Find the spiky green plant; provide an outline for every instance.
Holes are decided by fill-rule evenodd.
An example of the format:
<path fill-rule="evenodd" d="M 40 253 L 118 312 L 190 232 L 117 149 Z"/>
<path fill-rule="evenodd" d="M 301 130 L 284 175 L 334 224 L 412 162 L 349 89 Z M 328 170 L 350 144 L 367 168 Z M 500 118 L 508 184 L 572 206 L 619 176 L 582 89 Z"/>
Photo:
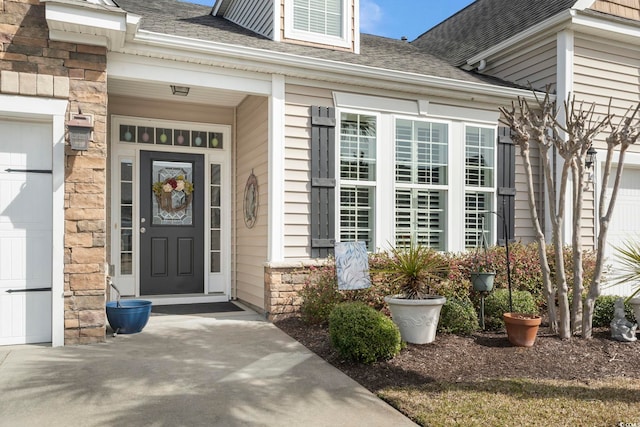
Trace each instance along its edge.
<path fill-rule="evenodd" d="M 625 240 L 621 246 L 614 246 L 616 258 L 619 260 L 621 267 L 621 273 L 615 276 L 616 282 L 613 284 L 618 284 L 630 282 L 635 284 L 636 288 L 634 291 L 626 300 L 627 301 L 640 293 L 640 242 L 636 240 Z"/>
<path fill-rule="evenodd" d="M 390 274 L 395 285 L 397 285 L 405 298 L 410 299 L 418 299 L 425 298 L 430 292 L 430 286 L 435 281 L 439 281 L 447 277 L 449 270 L 449 263 L 443 256 L 434 250 L 426 246 L 416 243 L 412 240 L 408 247 L 394 248 L 390 251 L 392 255 L 386 267 L 384 272 Z"/>

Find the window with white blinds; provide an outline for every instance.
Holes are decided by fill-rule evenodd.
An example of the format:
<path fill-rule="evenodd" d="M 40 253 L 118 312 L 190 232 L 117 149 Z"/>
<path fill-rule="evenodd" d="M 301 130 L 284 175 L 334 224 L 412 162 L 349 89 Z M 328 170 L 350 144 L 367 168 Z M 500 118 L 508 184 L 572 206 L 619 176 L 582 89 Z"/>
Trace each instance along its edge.
<path fill-rule="evenodd" d="M 340 123 L 340 241 L 365 241 L 369 251 L 374 251 L 375 201 L 377 158 L 376 150 L 377 138 L 377 116 L 348 113 L 342 113 Z"/>
<path fill-rule="evenodd" d="M 493 242 L 493 231 L 492 227 L 493 221 L 491 215 L 494 210 L 495 186 L 495 147 L 496 141 L 494 128 L 486 128 L 471 126 L 465 126 L 465 248 L 481 247 L 483 234 L 486 242 Z"/>
<path fill-rule="evenodd" d="M 443 123 L 397 119 L 395 129 L 395 247 L 407 246 L 412 240 L 438 250 L 446 250 L 446 217 L 445 213 L 448 177 L 448 125 Z"/>
<path fill-rule="evenodd" d="M 460 251 L 480 245 L 483 235 L 490 246 L 496 243 L 498 220 L 494 212 L 499 211 L 498 199 L 503 163 L 499 154 L 496 126 L 492 119 L 465 109 L 459 110 L 466 116 L 449 118 L 446 114 L 431 115 L 405 110 L 395 111 L 400 104 L 390 99 L 388 103 L 367 103 L 368 99 L 338 98 L 344 105 L 338 107 L 335 153 L 336 192 L 334 198 L 336 205 L 333 210 L 336 227 L 336 241 L 365 241 L 369 251 L 385 250 L 392 246 L 405 247 L 412 241 L 440 251 Z"/>
<path fill-rule="evenodd" d="M 342 27 L 343 19 L 343 0 L 293 0 L 293 27 L 297 30 L 342 38 L 344 30 Z"/>
<path fill-rule="evenodd" d="M 354 28 L 353 10 L 353 2 L 346 0 L 285 0 L 284 19 L 284 38 L 331 46 L 338 46 L 346 48 L 352 48 Z"/>

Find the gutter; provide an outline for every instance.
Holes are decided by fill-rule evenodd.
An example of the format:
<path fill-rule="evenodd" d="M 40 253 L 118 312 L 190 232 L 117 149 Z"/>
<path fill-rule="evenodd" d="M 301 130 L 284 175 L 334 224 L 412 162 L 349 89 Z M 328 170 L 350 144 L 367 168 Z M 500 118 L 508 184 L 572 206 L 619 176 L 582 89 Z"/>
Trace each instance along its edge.
<path fill-rule="evenodd" d="M 220 56 L 237 62 L 230 62 L 233 67 L 272 74 L 288 74 L 285 70 L 289 68 L 298 71 L 297 76 L 316 80 L 325 73 L 324 77 L 333 82 L 337 75 L 346 77 L 349 82 L 361 85 L 365 79 L 370 79 L 410 86 L 416 85 L 431 88 L 460 91 L 471 94 L 512 99 L 518 96 L 533 98 L 531 91 L 523 89 L 505 87 L 483 83 L 473 82 L 407 72 L 383 69 L 374 67 L 318 58 L 308 57 L 286 53 L 216 42 L 200 40 L 140 30 L 134 37 L 132 44 L 128 44 L 123 53 L 128 53 L 132 47 L 136 54 L 151 53 L 148 49 L 135 50 L 135 43 L 175 51 L 177 47 L 182 52 L 199 53 L 201 59 L 208 59 L 220 66 Z M 195 58 L 192 54 L 188 58 Z"/>

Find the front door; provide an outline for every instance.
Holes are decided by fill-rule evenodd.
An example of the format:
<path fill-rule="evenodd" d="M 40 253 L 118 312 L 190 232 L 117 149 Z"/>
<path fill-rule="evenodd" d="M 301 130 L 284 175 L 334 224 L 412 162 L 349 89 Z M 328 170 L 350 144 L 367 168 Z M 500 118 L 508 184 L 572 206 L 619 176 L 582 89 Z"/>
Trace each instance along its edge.
<path fill-rule="evenodd" d="M 194 154 L 140 151 L 140 217 L 139 221 L 140 241 L 140 295 L 194 294 L 204 292 L 204 155 Z"/>

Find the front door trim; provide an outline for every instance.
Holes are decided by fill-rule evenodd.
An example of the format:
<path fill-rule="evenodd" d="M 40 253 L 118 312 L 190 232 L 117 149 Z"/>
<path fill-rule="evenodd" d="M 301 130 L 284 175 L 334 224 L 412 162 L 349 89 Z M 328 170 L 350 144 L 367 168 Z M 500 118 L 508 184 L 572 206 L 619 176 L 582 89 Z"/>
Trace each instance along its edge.
<path fill-rule="evenodd" d="M 231 140 L 231 126 L 201 123 L 161 120 L 127 116 L 111 115 L 111 203 L 110 240 L 111 244 L 110 257 L 110 273 L 113 282 L 119 289 L 123 297 L 140 297 L 140 196 L 139 184 L 141 151 L 152 151 L 174 153 L 203 154 L 205 167 L 204 198 L 203 214 L 205 221 L 204 292 L 195 294 L 169 295 L 161 295 L 144 298 L 158 305 L 167 304 L 227 301 L 231 299 Z M 187 129 L 194 131 L 214 132 L 222 135 L 223 148 L 213 148 L 185 147 L 145 143 L 135 143 L 120 141 L 120 124 L 158 128 Z M 218 273 L 210 273 L 210 234 L 211 219 L 208 211 L 211 202 L 209 170 L 212 164 L 220 164 L 222 171 L 222 188 L 221 203 L 224 208 L 222 212 L 222 271 Z M 123 274 L 121 270 L 120 257 L 121 241 L 120 206 L 121 194 L 120 190 L 121 182 L 120 175 L 122 162 L 129 162 L 132 166 L 133 188 L 132 219 L 131 227 L 133 254 L 131 274 Z M 111 299 L 116 296 L 112 290 Z"/>

